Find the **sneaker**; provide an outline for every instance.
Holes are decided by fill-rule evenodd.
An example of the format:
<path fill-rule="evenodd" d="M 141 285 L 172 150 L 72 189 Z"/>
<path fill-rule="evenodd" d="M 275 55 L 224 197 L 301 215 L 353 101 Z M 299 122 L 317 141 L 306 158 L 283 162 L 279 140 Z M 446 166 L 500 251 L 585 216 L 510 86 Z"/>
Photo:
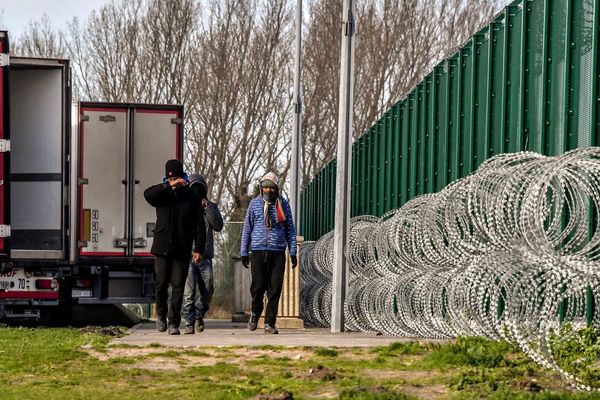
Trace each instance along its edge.
<path fill-rule="evenodd" d="M 158 332 L 165 332 L 167 329 L 167 324 L 166 319 L 164 319 L 159 318 L 156 322 L 156 328 Z"/>
<path fill-rule="evenodd" d="M 257 329 L 258 320 L 258 316 L 255 314 L 251 314 L 249 319 L 247 327 L 248 327 L 248 330 L 253 331 Z"/>
<path fill-rule="evenodd" d="M 265 333 L 274 334 L 278 334 L 278 331 L 274 325 L 266 324 L 265 325 L 265 329 L 264 327 Z"/>
<path fill-rule="evenodd" d="M 195 328 L 197 332 L 201 332 L 204 331 L 205 327 L 204 322 L 202 317 L 200 317 L 196 320 L 195 324 Z"/>
<path fill-rule="evenodd" d="M 180 335 L 180 331 L 178 327 L 174 325 L 169 325 L 168 330 L 168 334 L 171 335 Z"/>
<path fill-rule="evenodd" d="M 183 330 L 183 334 L 193 334 L 195 333 L 195 329 L 193 324 L 190 324 L 186 323 L 185 327 Z"/>

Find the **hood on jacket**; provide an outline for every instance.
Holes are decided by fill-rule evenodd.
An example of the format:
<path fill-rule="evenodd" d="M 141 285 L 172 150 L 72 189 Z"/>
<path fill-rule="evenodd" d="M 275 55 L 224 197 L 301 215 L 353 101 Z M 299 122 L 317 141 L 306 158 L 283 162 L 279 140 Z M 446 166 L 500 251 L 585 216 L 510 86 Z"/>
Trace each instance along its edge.
<path fill-rule="evenodd" d="M 199 195 L 201 199 L 205 198 L 207 196 L 208 190 L 207 182 L 203 176 L 199 174 L 191 174 L 189 177 L 190 187 L 195 193 Z"/>

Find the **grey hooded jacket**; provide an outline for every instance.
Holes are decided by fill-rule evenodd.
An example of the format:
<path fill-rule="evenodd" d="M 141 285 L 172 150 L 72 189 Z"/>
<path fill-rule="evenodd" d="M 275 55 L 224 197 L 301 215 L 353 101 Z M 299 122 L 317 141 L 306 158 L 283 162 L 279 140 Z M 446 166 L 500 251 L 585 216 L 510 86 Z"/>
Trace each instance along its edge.
<path fill-rule="evenodd" d="M 214 258 L 214 231 L 219 232 L 223 229 L 224 224 L 222 216 L 216 203 L 209 201 L 206 207 L 199 206 L 204 209 L 203 210 L 206 228 L 206 241 L 203 258 Z M 203 176 L 196 174 L 192 174 L 190 177 L 190 186 L 197 184 L 201 184 L 206 188 L 208 187 L 205 179 Z"/>

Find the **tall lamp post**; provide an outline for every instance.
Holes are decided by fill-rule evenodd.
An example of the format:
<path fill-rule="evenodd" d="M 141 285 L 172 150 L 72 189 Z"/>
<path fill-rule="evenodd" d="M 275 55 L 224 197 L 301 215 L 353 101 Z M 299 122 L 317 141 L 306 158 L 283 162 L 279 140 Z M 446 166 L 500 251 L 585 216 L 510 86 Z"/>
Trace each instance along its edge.
<path fill-rule="evenodd" d="M 294 117 L 292 141 L 291 168 L 291 185 L 290 196 L 293 220 L 298 232 L 300 223 L 299 218 L 300 189 L 301 173 L 301 157 L 300 159 L 301 143 L 302 109 L 301 78 L 301 45 L 302 23 L 302 0 L 296 0 L 296 19 L 295 64 L 294 87 Z"/>
<path fill-rule="evenodd" d="M 350 220 L 351 157 L 353 106 L 353 97 L 354 39 L 355 28 L 354 11 L 354 0 L 344 0 L 343 9 L 340 79 L 338 132 L 336 185 L 336 195 L 334 233 L 334 247 L 331 326 L 331 333 L 343 332 L 345 323 L 344 314 L 344 305 L 347 286 L 348 265 L 344 252 L 349 235 Z"/>

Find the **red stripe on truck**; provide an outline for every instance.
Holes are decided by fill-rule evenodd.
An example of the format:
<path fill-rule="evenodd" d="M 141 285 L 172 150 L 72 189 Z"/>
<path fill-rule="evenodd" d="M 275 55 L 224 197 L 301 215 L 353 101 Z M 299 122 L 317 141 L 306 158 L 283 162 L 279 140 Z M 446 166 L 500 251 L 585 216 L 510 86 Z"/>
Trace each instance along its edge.
<path fill-rule="evenodd" d="M 59 299 L 59 291 L 0 291 L 0 299 Z"/>
<path fill-rule="evenodd" d="M 119 108 L 101 107 L 85 107 L 81 109 L 81 113 L 84 114 L 82 113 L 86 111 L 105 112 L 125 112 L 127 111 L 121 107 L 123 106 L 119 106 Z"/>
<path fill-rule="evenodd" d="M 120 252 L 90 252 L 82 251 L 81 250 L 80 255 L 85 256 L 124 256 L 124 250 Z"/>

